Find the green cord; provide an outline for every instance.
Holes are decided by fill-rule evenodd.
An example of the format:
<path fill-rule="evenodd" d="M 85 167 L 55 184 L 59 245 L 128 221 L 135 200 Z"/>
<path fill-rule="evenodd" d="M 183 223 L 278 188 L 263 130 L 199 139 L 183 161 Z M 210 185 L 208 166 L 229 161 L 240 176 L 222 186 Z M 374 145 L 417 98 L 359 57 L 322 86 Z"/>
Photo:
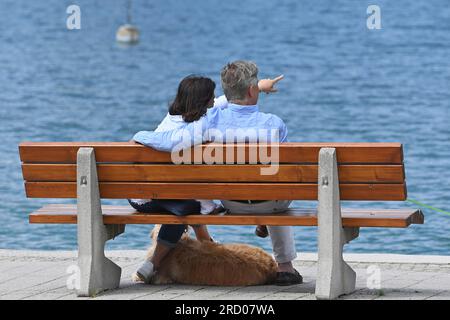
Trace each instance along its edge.
<path fill-rule="evenodd" d="M 424 207 L 432 210 L 435 211 L 445 214 L 450 216 L 450 212 L 445 211 L 428 205 L 422 203 L 415 200 L 409 199 L 405 200 L 412 203 L 413 203 L 422 207 Z"/>

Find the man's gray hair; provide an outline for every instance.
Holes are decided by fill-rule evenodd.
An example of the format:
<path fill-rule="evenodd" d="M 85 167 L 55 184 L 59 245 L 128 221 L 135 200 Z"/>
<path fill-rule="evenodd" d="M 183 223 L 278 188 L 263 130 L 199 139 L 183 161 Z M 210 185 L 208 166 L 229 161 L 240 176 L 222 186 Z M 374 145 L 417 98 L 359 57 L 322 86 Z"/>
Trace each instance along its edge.
<path fill-rule="evenodd" d="M 240 100 L 245 99 L 248 88 L 252 85 L 258 85 L 257 73 L 258 75 L 258 69 L 255 63 L 251 61 L 246 61 L 240 60 L 233 62 L 229 63 L 225 66 L 223 68 L 221 72 L 221 82 L 224 93 L 228 101 Z"/>

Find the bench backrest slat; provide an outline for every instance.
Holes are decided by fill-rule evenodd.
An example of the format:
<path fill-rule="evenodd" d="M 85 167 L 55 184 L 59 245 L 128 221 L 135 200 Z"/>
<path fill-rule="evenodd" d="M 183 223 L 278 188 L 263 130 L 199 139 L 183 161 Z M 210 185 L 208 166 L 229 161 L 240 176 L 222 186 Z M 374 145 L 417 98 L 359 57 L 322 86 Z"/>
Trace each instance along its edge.
<path fill-rule="evenodd" d="M 193 165 L 147 164 L 97 164 L 99 182 L 232 182 L 287 182 L 316 183 L 318 178 L 318 165 L 298 165 L 280 164 L 276 175 L 261 175 L 261 169 L 270 167 L 266 165 Z M 339 179 L 341 183 L 403 183 L 404 179 L 403 165 L 339 165 Z M 76 164 L 22 164 L 24 180 L 31 181 L 76 182 Z"/>
<path fill-rule="evenodd" d="M 114 142 L 106 143 L 94 142 L 90 143 L 70 142 L 53 142 L 49 143 L 39 142 L 24 142 L 19 145 L 19 149 L 21 161 L 25 163 L 76 163 L 77 152 L 80 147 L 94 147 L 97 162 L 102 162 L 121 163 L 125 162 L 146 163 L 172 163 L 172 161 L 170 153 L 157 151 L 135 143 L 129 142 Z M 284 143 L 280 145 L 279 152 L 280 163 L 317 163 L 320 148 L 327 147 L 337 148 L 337 161 L 340 163 L 403 164 L 402 144 L 398 143 Z M 244 148 L 247 160 L 249 151 L 252 147 L 248 145 L 237 145 L 240 147 L 234 147 L 234 151 L 235 159 L 238 152 L 236 148 Z M 213 148 L 215 145 L 204 145 L 203 148 Z M 226 157 L 228 147 L 224 147 L 224 157 Z"/>
<path fill-rule="evenodd" d="M 100 198 L 115 199 L 136 198 L 171 199 L 206 199 L 263 200 L 317 200 L 318 184 L 286 183 L 167 183 L 118 182 L 114 183 L 106 182 L 100 184 Z M 342 200 L 379 201 L 400 201 L 406 199 L 406 190 L 404 184 L 340 184 L 340 195 Z M 25 187 L 27 196 L 31 198 L 76 198 L 76 182 L 26 182 Z"/>
<path fill-rule="evenodd" d="M 80 147 L 94 147 L 97 164 L 101 197 L 106 198 L 215 199 L 255 200 L 274 199 L 317 200 L 318 156 L 321 147 L 335 147 L 337 151 L 341 196 L 341 200 L 362 200 L 373 201 L 406 200 L 406 188 L 403 161 L 402 145 L 398 143 L 282 143 L 279 148 L 279 171 L 273 175 L 261 175 L 261 168 L 269 166 L 261 164 L 248 164 L 249 154 L 258 149 L 253 145 L 234 146 L 234 159 L 241 150 L 247 155 L 243 164 L 220 164 L 206 165 L 193 164 L 173 165 L 169 153 L 160 152 L 131 142 L 115 143 L 43 143 L 22 143 L 19 147 L 27 196 L 37 198 L 76 198 L 76 160 L 77 152 Z M 224 160 L 231 148 L 223 146 Z M 202 146 L 203 150 L 218 146 L 207 145 Z"/>

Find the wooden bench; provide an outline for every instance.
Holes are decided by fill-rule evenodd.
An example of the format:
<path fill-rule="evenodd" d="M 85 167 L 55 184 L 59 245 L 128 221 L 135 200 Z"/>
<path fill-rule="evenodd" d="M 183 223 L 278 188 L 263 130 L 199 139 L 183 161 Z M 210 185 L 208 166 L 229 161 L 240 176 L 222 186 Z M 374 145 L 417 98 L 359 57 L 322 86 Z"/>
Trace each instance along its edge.
<path fill-rule="evenodd" d="M 400 143 L 284 143 L 279 146 L 279 169 L 275 175 L 261 175 L 260 169 L 268 165 L 248 163 L 250 154 L 262 146 L 248 145 L 229 145 L 216 149 L 236 160 L 239 153 L 245 154 L 246 160 L 241 164 L 191 164 L 173 165 L 169 153 L 160 152 L 132 142 L 94 143 L 60 142 L 26 142 L 19 145 L 26 195 L 31 198 L 77 198 L 77 205 L 47 205 L 29 215 L 30 223 L 78 224 L 78 263 L 80 268 L 81 286 L 77 291 L 78 296 L 92 296 L 104 290 L 118 288 L 122 269 L 104 256 L 104 242 L 124 232 L 126 224 L 152 224 L 269 225 L 318 226 L 318 270 L 315 293 L 317 298 L 331 299 L 355 290 L 355 272 L 342 260 L 343 245 L 356 238 L 361 227 L 405 228 L 411 225 L 425 223 L 422 211 L 414 209 L 341 209 L 340 200 L 359 201 L 403 201 L 407 198 L 402 147 Z M 101 206 L 100 198 L 111 199 L 142 198 L 166 199 L 303 200 L 318 200 L 318 209 L 291 209 L 282 214 L 244 214 L 175 216 L 166 214 L 140 214 L 129 206 Z M 215 145 L 200 146 L 205 151 Z"/>

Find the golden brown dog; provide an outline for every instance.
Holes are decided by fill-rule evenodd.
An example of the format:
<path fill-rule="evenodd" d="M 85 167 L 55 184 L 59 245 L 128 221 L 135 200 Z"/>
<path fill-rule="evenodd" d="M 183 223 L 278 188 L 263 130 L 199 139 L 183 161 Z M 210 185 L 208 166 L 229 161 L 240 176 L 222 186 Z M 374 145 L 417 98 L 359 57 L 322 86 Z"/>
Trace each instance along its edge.
<path fill-rule="evenodd" d="M 262 249 L 252 246 L 244 244 L 220 244 L 208 241 L 199 241 L 191 238 L 186 232 L 177 245 L 164 259 L 155 275 L 150 282 L 156 284 L 163 284 L 174 283 L 198 285 L 237 286 L 260 285 L 272 283 L 276 279 L 277 265 L 274 259 Z M 160 225 L 156 225 L 151 233 L 152 245 L 148 250 L 147 257 L 150 258 L 153 254 Z M 133 280 L 138 281 L 136 274 L 133 274 Z"/>

